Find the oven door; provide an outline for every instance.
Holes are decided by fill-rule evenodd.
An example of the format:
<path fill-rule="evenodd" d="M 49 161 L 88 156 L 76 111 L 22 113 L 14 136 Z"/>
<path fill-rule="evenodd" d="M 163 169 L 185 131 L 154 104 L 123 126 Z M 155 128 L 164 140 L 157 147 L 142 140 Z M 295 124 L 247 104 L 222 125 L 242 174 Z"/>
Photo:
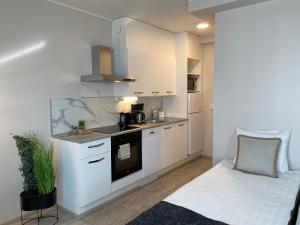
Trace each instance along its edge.
<path fill-rule="evenodd" d="M 112 169 L 112 181 L 115 181 L 127 176 L 138 171 L 142 169 L 142 146 L 141 139 L 142 135 L 141 130 L 137 132 L 133 132 L 117 136 L 113 136 L 111 139 L 111 147 L 112 153 L 111 151 Z"/>

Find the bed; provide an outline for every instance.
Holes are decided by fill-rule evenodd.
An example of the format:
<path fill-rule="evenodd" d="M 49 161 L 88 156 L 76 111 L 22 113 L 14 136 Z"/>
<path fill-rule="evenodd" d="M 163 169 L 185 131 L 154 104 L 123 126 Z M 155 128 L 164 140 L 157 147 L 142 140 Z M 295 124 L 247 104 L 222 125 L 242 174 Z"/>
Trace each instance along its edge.
<path fill-rule="evenodd" d="M 158 204 L 146 211 L 126 225 L 222 225 L 226 224 L 241 225 L 286 225 L 295 224 L 298 212 L 299 202 L 300 172 L 287 172 L 283 174 L 279 174 L 277 178 L 251 174 L 232 169 L 233 165 L 232 161 L 224 160 L 205 173 L 198 177 L 175 192 Z"/>

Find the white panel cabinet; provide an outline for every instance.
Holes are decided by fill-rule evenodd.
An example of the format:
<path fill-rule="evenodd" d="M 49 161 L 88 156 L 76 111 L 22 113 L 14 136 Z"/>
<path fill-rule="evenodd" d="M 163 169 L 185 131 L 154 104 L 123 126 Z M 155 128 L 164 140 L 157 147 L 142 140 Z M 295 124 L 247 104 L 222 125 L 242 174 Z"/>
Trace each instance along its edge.
<path fill-rule="evenodd" d="M 162 168 L 165 168 L 175 163 L 176 162 L 175 145 L 175 128 L 174 124 L 170 124 L 170 125 L 163 126 L 161 129 L 161 162 Z"/>
<path fill-rule="evenodd" d="M 187 123 L 186 121 L 178 123 L 167 125 L 162 127 L 161 130 L 161 162 L 162 168 L 165 168 L 182 160 L 186 158 L 187 156 L 188 149 L 187 148 Z"/>
<path fill-rule="evenodd" d="M 146 177 L 154 173 L 159 171 L 161 168 L 161 135 L 160 137 L 161 130 L 159 126 L 158 128 L 154 128 L 145 130 L 143 130 L 142 135 L 142 155 L 143 173 L 144 177 Z"/>
<path fill-rule="evenodd" d="M 171 56 L 164 56 L 163 59 L 163 91 L 162 95 L 176 95 L 176 58 Z"/>
<path fill-rule="evenodd" d="M 95 202 L 110 194 L 112 186 L 111 183 L 111 139 L 108 138 L 81 144 L 64 141 L 59 141 L 56 145 L 55 153 L 58 160 L 57 171 L 58 178 L 59 204 L 63 207 L 78 215 L 87 211 L 91 205 Z"/>
<path fill-rule="evenodd" d="M 175 133 L 176 151 L 176 160 L 177 162 L 182 160 L 186 158 L 188 153 L 188 136 L 187 134 L 188 130 L 187 123 L 186 121 L 175 124 L 175 128 L 176 134 Z"/>
<path fill-rule="evenodd" d="M 102 198 L 107 195 L 111 193 L 111 152 L 106 153 L 102 154 L 80 160 L 80 169 L 79 167 L 80 175 L 79 173 L 80 179 L 80 192 L 78 193 L 80 197 L 80 208 Z"/>
<path fill-rule="evenodd" d="M 116 83 L 115 86 L 115 96 L 157 96 L 176 95 L 176 61 L 175 57 L 152 52 L 150 51 L 142 50 L 131 48 L 127 48 L 119 51 L 119 56 L 115 56 L 120 59 L 116 59 L 115 68 L 116 73 L 124 75 L 128 75 L 133 76 L 136 80 L 135 82 L 131 82 L 127 84 L 123 83 L 120 84 Z"/>

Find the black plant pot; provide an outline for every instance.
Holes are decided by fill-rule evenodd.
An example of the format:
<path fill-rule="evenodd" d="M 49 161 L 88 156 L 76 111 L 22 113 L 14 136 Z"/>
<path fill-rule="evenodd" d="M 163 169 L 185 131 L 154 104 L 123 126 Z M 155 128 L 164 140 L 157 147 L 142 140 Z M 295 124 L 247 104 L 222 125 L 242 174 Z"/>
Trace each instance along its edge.
<path fill-rule="evenodd" d="M 43 195 L 36 193 L 38 192 L 23 191 L 20 195 L 20 199 L 21 209 L 24 211 L 30 211 L 42 209 L 46 209 L 51 207 L 55 205 L 57 201 L 57 191 L 55 187 L 54 191 L 48 194 Z"/>

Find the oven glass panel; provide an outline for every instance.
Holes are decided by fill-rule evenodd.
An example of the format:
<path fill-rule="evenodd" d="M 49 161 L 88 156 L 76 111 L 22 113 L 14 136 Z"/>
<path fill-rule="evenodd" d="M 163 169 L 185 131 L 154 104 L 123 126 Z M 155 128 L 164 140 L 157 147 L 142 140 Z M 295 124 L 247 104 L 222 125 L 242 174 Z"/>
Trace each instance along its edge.
<path fill-rule="evenodd" d="M 134 132 L 132 133 L 131 133 L 119 136 L 112 137 L 112 181 L 115 181 L 131 174 L 142 169 L 142 157 L 141 136 L 141 132 Z M 129 155 L 126 149 L 125 153 L 126 151 L 125 156 L 120 153 L 120 148 L 121 150 L 122 146 L 127 146 L 125 145 L 130 146 L 130 151 Z"/>

